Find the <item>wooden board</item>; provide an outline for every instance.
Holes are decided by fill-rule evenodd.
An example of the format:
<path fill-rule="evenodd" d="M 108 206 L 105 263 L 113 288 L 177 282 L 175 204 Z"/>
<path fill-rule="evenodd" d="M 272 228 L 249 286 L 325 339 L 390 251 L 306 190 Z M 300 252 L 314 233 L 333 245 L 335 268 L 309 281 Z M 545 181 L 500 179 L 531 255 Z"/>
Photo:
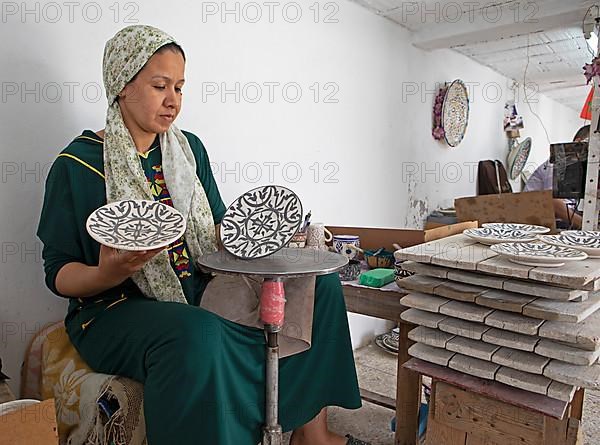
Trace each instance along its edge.
<path fill-rule="evenodd" d="M 566 287 L 590 290 L 598 290 L 598 285 L 600 282 L 600 259 L 592 259 L 590 258 L 583 261 L 568 262 L 559 268 L 533 268 L 529 274 L 529 278 L 535 280 Z"/>
<path fill-rule="evenodd" d="M 477 297 L 475 301 L 478 305 L 509 312 L 522 313 L 524 307 L 531 302 L 536 301 L 537 297 L 526 296 L 521 294 L 500 290 L 490 290 Z"/>
<path fill-rule="evenodd" d="M 565 384 L 591 389 L 600 389 L 600 364 L 595 364 L 591 366 L 581 366 L 570 364 L 557 360 L 553 360 L 544 368 L 544 376 Z"/>
<path fill-rule="evenodd" d="M 529 373 L 542 375 L 545 366 L 549 363 L 550 359 L 543 357 L 531 352 L 521 351 L 510 348 L 502 347 L 494 353 L 491 359 L 492 362 L 513 369 Z"/>
<path fill-rule="evenodd" d="M 493 276 L 475 272 L 467 272 L 460 270 L 449 269 L 447 273 L 447 278 L 454 281 L 476 285 L 494 289 L 503 289 L 504 285 L 505 277 Z"/>
<path fill-rule="evenodd" d="M 438 278 L 446 279 L 450 269 L 438 266 L 434 266 L 429 264 L 412 261 L 406 261 L 402 263 L 402 269 L 413 273 L 418 274 L 430 276 Z"/>
<path fill-rule="evenodd" d="M 417 309 L 410 308 L 401 314 L 401 318 L 403 321 L 417 325 L 422 325 L 431 328 L 438 328 L 440 322 L 448 318 L 447 316 L 435 313 L 428 312 Z"/>
<path fill-rule="evenodd" d="M 439 323 L 438 328 L 443 331 L 452 334 L 458 335 L 475 340 L 481 340 L 483 335 L 492 328 L 486 326 L 479 323 L 471 322 L 450 317 L 448 317 Z"/>
<path fill-rule="evenodd" d="M 412 292 L 405 296 L 400 300 L 401 304 L 405 306 L 430 312 L 439 313 L 440 311 L 440 307 L 450 302 L 450 299 L 443 298 L 428 294 L 419 292 Z"/>
<path fill-rule="evenodd" d="M 476 271 L 506 277 L 528 279 L 530 271 L 534 268 L 531 266 L 527 266 L 511 262 L 506 257 L 498 255 L 478 263 L 476 267 Z"/>
<path fill-rule="evenodd" d="M 557 321 L 547 321 L 540 327 L 539 334 L 542 337 L 567 343 L 582 349 L 593 350 L 600 348 L 600 310 L 579 323 L 573 323 Z"/>
<path fill-rule="evenodd" d="M 494 363 L 459 354 L 455 354 L 450 360 L 448 366 L 452 369 L 474 376 L 486 379 L 493 380 L 497 371 L 499 370 L 500 366 Z"/>
<path fill-rule="evenodd" d="M 470 302 L 474 302 L 478 296 L 482 295 L 487 290 L 483 287 L 450 281 L 444 281 L 436 286 L 433 290 L 433 293 L 438 296 L 449 298 L 454 300 Z"/>
<path fill-rule="evenodd" d="M 600 309 L 600 293 L 596 292 L 587 297 L 589 298 L 582 302 L 564 302 L 550 301 L 546 299 L 540 298 L 526 305 L 523 309 L 523 315 L 542 319 L 568 322 L 573 323 L 579 323 Z"/>
<path fill-rule="evenodd" d="M 444 250 L 440 253 L 435 255 L 431 258 L 431 264 L 465 270 L 476 270 L 476 265 L 480 262 L 497 255 L 496 253 L 489 249 L 489 247 L 478 243 L 475 244 L 463 245 L 456 244 L 452 249 L 448 248 Z"/>
<path fill-rule="evenodd" d="M 58 443 L 58 434 L 54 399 L 47 399 L 38 404 L 27 406 L 16 411 L 1 416 L 0 427 L 0 442 L 4 444 L 17 445 L 27 445 L 31 444 L 42 445 L 54 445 Z"/>
<path fill-rule="evenodd" d="M 544 339 L 541 339 L 536 346 L 535 349 L 536 354 L 574 364 L 578 365 L 587 366 L 591 365 L 597 361 L 600 356 L 600 349 L 593 351 L 588 351 L 572 347 L 562 343 Z"/>
<path fill-rule="evenodd" d="M 489 222 L 508 222 L 540 225 L 551 228 L 554 232 L 556 228 L 555 217 L 552 202 L 552 191 L 534 191 L 533 192 L 507 193 L 475 196 L 455 199 L 454 204 L 459 221 L 478 221 L 480 225 Z"/>
<path fill-rule="evenodd" d="M 566 301 L 586 299 L 588 296 L 588 291 L 575 289 L 564 288 L 521 280 L 512 279 L 507 281 L 503 284 L 505 290 L 538 297 L 542 297 L 548 299 Z"/>
<path fill-rule="evenodd" d="M 518 314 L 509 312 L 499 311 L 496 310 L 488 316 L 485 320 L 486 325 L 500 329 L 527 335 L 533 336 L 537 335 L 540 327 L 545 322 L 542 320 L 528 317 Z"/>
<path fill-rule="evenodd" d="M 416 343 L 411 346 L 408 350 L 410 356 L 443 366 L 448 366 L 449 361 L 455 354 L 447 350 L 426 345 L 422 343 Z"/>
<path fill-rule="evenodd" d="M 426 345 L 446 349 L 446 346 L 449 340 L 455 338 L 455 336 L 436 329 L 429 328 L 424 326 L 419 326 L 409 331 L 408 338 L 413 341 L 418 343 L 422 343 Z"/>
<path fill-rule="evenodd" d="M 556 399 L 522 390 L 494 381 L 490 381 L 472 376 L 444 367 L 416 359 L 411 359 L 404 363 L 403 367 L 420 374 L 425 375 L 450 384 L 466 390 L 472 393 L 484 396 L 510 404 L 514 406 L 520 407 L 532 412 L 552 417 L 558 419 L 562 419 L 566 411 L 568 403 Z"/>
<path fill-rule="evenodd" d="M 463 355 L 469 356 L 487 361 L 491 361 L 493 355 L 500 347 L 500 346 L 489 344 L 478 340 L 474 340 L 458 336 L 456 336 L 448 341 L 445 347 L 450 351 L 459 353 Z"/>
<path fill-rule="evenodd" d="M 433 241 L 402 249 L 394 252 L 395 260 L 405 260 L 414 261 L 422 263 L 431 263 L 431 258 L 435 255 L 449 251 L 469 245 L 475 244 L 476 242 L 465 235 L 459 234 Z"/>
<path fill-rule="evenodd" d="M 507 385 L 546 396 L 548 388 L 552 382 L 550 379 L 541 375 L 536 375 L 502 366 L 496 375 L 496 381 L 507 384 Z"/>
<path fill-rule="evenodd" d="M 469 321 L 484 322 L 486 319 L 494 310 L 489 308 L 482 307 L 474 304 L 457 301 L 450 301 L 439 308 L 439 312 L 445 315 L 463 319 Z"/>
<path fill-rule="evenodd" d="M 482 340 L 488 343 L 520 350 L 531 352 L 533 352 L 539 340 L 539 338 L 527 335 L 502 330 L 494 328 L 491 328 L 482 335 Z M 447 323 L 448 319 L 443 321 Z"/>
<path fill-rule="evenodd" d="M 445 280 L 437 278 L 424 275 L 413 275 L 397 281 L 396 283 L 403 289 L 410 291 L 426 293 L 433 294 L 436 287 L 446 282 Z"/>

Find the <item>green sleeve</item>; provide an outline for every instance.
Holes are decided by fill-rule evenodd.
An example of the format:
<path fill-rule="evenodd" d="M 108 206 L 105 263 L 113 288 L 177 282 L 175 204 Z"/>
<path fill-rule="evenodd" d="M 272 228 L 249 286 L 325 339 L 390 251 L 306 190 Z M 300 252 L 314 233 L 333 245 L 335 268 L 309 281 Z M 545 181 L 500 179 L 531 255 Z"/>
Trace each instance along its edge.
<path fill-rule="evenodd" d="M 210 162 L 207 151 L 199 138 L 193 134 L 188 132 L 183 132 L 188 139 L 196 160 L 197 168 L 197 175 L 205 191 L 212 211 L 214 223 L 219 224 L 223 218 L 226 208 L 219 191 L 210 166 Z"/>
<path fill-rule="evenodd" d="M 70 262 L 84 262 L 84 256 L 82 247 L 79 241 L 80 237 L 78 232 L 71 188 L 69 179 L 68 168 L 64 159 L 59 157 L 55 161 L 49 172 L 46 182 L 44 199 L 37 234 L 43 244 L 42 256 L 44 261 L 45 281 L 49 289 L 57 295 L 62 296 L 57 290 L 55 283 L 56 277 L 61 267 Z"/>

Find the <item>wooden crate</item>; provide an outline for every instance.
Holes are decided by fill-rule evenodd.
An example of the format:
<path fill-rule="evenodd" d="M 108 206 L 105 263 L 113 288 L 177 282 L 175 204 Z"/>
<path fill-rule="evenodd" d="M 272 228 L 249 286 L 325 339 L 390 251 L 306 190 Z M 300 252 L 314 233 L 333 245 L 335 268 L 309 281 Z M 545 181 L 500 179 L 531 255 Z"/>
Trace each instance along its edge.
<path fill-rule="evenodd" d="M 426 440 L 425 445 L 578 445 L 582 444 L 580 423 L 582 413 L 583 391 L 579 390 L 572 401 L 568 406 L 564 416 L 560 420 L 546 415 L 472 392 L 433 378 Z"/>

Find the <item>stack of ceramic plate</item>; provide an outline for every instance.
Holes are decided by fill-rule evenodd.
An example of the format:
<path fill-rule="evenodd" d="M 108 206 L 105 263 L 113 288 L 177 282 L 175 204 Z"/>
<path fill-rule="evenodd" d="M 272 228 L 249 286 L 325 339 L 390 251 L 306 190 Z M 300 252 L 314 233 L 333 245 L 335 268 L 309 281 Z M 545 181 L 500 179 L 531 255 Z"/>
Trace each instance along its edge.
<path fill-rule="evenodd" d="M 564 247 L 584 252 L 591 258 L 600 258 L 600 232 L 594 231 L 564 231 L 557 235 L 540 235 L 538 238 L 544 243 L 556 246 Z"/>
<path fill-rule="evenodd" d="M 511 243 L 520 242 L 530 242 L 536 240 L 536 233 L 528 231 L 499 227 L 483 227 L 481 228 L 473 228 L 464 230 L 463 234 L 482 244 L 489 245 L 500 243 L 513 242 Z"/>
<path fill-rule="evenodd" d="M 556 245 L 552 245 L 540 242 L 528 242 L 526 243 L 500 243 L 491 246 L 491 250 L 501 255 L 505 256 L 512 262 L 529 266 L 540 267 L 559 267 L 564 265 L 568 261 L 577 261 L 586 259 L 589 255 L 582 251 Z"/>
<path fill-rule="evenodd" d="M 516 230 L 534 233 L 539 234 L 544 234 L 550 232 L 550 228 L 544 226 L 528 224 L 514 223 L 485 223 L 481 226 L 485 228 L 508 230 Z"/>

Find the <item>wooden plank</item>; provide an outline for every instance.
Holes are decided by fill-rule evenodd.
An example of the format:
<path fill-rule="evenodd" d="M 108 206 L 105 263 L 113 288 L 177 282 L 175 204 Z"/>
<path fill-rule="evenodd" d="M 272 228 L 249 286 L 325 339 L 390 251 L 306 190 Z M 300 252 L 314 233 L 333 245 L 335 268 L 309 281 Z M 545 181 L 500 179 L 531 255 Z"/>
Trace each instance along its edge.
<path fill-rule="evenodd" d="M 476 433 L 467 434 L 467 440 L 465 445 L 506 445 L 506 442 L 503 444 L 493 441 L 488 435 Z"/>
<path fill-rule="evenodd" d="M 584 441 L 583 436 L 583 429 L 581 425 L 582 422 L 580 420 L 569 418 L 568 421 L 567 437 L 566 441 L 566 445 L 583 445 Z"/>
<path fill-rule="evenodd" d="M 430 417 L 427 424 L 427 430 L 425 442 L 425 445 L 465 445 L 466 438 L 467 434 L 465 432 L 454 429 L 441 423 Z"/>
<path fill-rule="evenodd" d="M 413 275 L 397 281 L 398 285 L 402 288 L 412 292 L 419 292 L 424 293 L 433 294 L 436 287 L 446 282 L 444 281 L 446 280 L 437 278 L 424 275 Z"/>
<path fill-rule="evenodd" d="M 346 285 L 342 285 L 347 311 L 379 318 L 395 321 L 401 320 L 401 315 L 407 308 L 400 303 L 400 299 L 406 292 L 385 291 Z"/>
<path fill-rule="evenodd" d="M 460 234 L 425 243 L 395 251 L 394 255 L 396 260 L 406 260 L 424 263 L 431 263 L 431 260 L 434 255 L 443 254 L 448 251 L 454 251 L 468 245 L 471 245 L 477 243 L 467 236 Z"/>
<path fill-rule="evenodd" d="M 540 445 L 543 435 L 544 421 L 542 415 L 530 412 L 516 407 L 487 397 L 483 397 L 439 381 L 436 386 L 436 398 L 435 419 L 440 422 L 450 427 L 470 434 L 474 433 L 483 434 L 495 441 L 502 443 L 511 443 L 511 441 L 522 444 L 535 445 Z"/>
<path fill-rule="evenodd" d="M 469 339 L 464 337 L 456 336 L 447 342 L 446 349 L 458 353 L 480 359 L 490 361 L 493 355 L 501 346 L 493 345 L 481 341 Z"/>
<path fill-rule="evenodd" d="M 437 365 L 416 359 L 412 359 L 403 364 L 404 367 L 413 371 L 436 379 L 450 384 L 474 393 L 492 398 L 515 406 L 524 408 L 530 411 L 555 418 L 561 419 L 565 413 L 568 403 L 542 395 L 533 393 L 508 386 L 499 382 L 491 381 L 472 376 Z"/>
<path fill-rule="evenodd" d="M 551 383 L 550 379 L 543 376 L 529 373 L 503 366 L 499 370 L 496 374 L 496 381 L 518 388 L 535 393 L 545 395 L 547 394 L 547 390 Z"/>
<path fill-rule="evenodd" d="M 444 366 L 448 366 L 450 359 L 455 355 L 453 352 L 443 349 L 434 347 L 421 343 L 415 343 L 410 347 L 408 351 L 410 356 L 433 363 Z"/>
<path fill-rule="evenodd" d="M 507 277 L 527 279 L 529 278 L 529 273 L 534 267 L 522 265 L 509 261 L 506 257 L 498 255 L 485 260 L 478 263 L 476 269 L 477 271 Z"/>
<path fill-rule="evenodd" d="M 575 419 L 582 420 L 583 411 L 583 407 L 585 396 L 585 389 L 579 387 L 575 392 L 571 405 L 571 415 L 570 417 Z"/>
<path fill-rule="evenodd" d="M 433 289 L 433 293 L 438 296 L 449 298 L 454 300 L 470 302 L 474 302 L 476 298 L 488 290 L 483 287 L 450 281 L 446 281 L 439 284 Z"/>
<path fill-rule="evenodd" d="M 525 351 L 533 352 L 535 347 L 539 340 L 539 338 L 513 332 L 506 331 L 494 328 L 491 328 L 483 334 L 482 338 L 485 342 L 497 345 Z M 447 320 L 443 321 L 447 323 Z"/>
<path fill-rule="evenodd" d="M 48 399 L 36 404 L 27 406 L 15 411 L 2 415 L 0 423 L 0 433 L 1 443 L 6 444 L 58 444 L 58 434 L 54 399 Z"/>
<path fill-rule="evenodd" d="M 409 294 L 405 296 L 400 300 L 401 304 L 405 306 L 430 312 L 440 313 L 440 307 L 451 301 L 448 299 L 424 293 L 414 291 Z"/>
<path fill-rule="evenodd" d="M 456 224 L 443 225 L 440 227 L 425 230 L 424 237 L 424 241 L 427 242 L 448 237 L 453 235 L 462 234 L 463 231 L 470 228 L 477 228 L 478 226 L 477 221 L 464 221 L 466 222 L 454 223 Z"/>
<path fill-rule="evenodd" d="M 450 301 L 447 303 L 440 307 L 440 313 L 469 321 L 482 322 L 495 310 L 479 306 L 474 304 L 457 301 Z"/>
<path fill-rule="evenodd" d="M 509 312 L 500 311 L 496 310 L 485 319 L 485 324 L 492 327 L 522 334 L 529 335 L 537 335 L 540 326 L 546 321 L 524 316 L 520 314 Z"/>
<path fill-rule="evenodd" d="M 600 348 L 600 311 L 598 311 L 579 323 L 573 323 L 557 321 L 547 321 L 540 328 L 539 335 L 545 338 L 565 342 L 579 348 L 589 350 L 595 350 Z"/>
<path fill-rule="evenodd" d="M 574 364 L 585 366 L 589 366 L 596 362 L 600 356 L 600 349 L 593 351 L 588 351 L 572 347 L 562 343 L 544 339 L 541 339 L 536 346 L 535 349 L 536 354 Z"/>
<path fill-rule="evenodd" d="M 361 388 L 360 389 L 360 393 L 361 399 L 373 404 L 387 408 L 395 411 L 396 407 L 396 403 L 395 399 Z"/>
<path fill-rule="evenodd" d="M 415 325 L 422 325 L 431 328 L 438 328 L 440 322 L 448 318 L 444 315 L 423 311 L 416 309 L 410 308 L 401 314 L 402 320 L 408 323 L 411 323 Z"/>
<path fill-rule="evenodd" d="M 441 348 L 445 348 L 448 341 L 455 337 L 454 335 L 446 333 L 437 329 L 433 329 L 423 326 L 419 326 L 409 331 L 409 339 L 415 342 L 420 343 L 427 344 L 425 345 Z"/>
<path fill-rule="evenodd" d="M 448 333 L 476 340 L 481 340 L 483 335 L 492 328 L 478 323 L 448 317 L 440 322 L 438 325 L 438 329 Z"/>
<path fill-rule="evenodd" d="M 449 269 L 443 267 L 435 266 L 429 264 L 421 263 L 413 261 L 406 261 L 402 263 L 402 269 L 413 273 L 418 274 L 430 276 L 438 278 L 446 279 L 448 274 Z"/>
<path fill-rule="evenodd" d="M 449 360 L 448 366 L 452 369 L 474 376 L 486 379 L 493 380 L 497 371 L 499 370 L 500 366 L 490 362 L 467 356 L 460 354 L 456 354 Z"/>
<path fill-rule="evenodd" d="M 559 268 L 545 268 L 537 267 L 531 270 L 528 278 L 574 289 L 583 289 L 585 286 L 594 288 L 594 282 L 600 279 L 600 259 L 595 259 L 589 258 L 583 261 L 568 262 Z"/>
<path fill-rule="evenodd" d="M 501 277 L 472 272 L 468 272 L 460 270 L 449 270 L 447 274 L 447 278 L 453 281 L 476 285 L 494 289 L 503 289 L 504 281 L 506 281 L 506 277 Z"/>
<path fill-rule="evenodd" d="M 489 290 L 476 298 L 475 302 L 480 305 L 496 309 L 510 312 L 521 313 L 524 307 L 531 302 L 536 301 L 537 297 L 526 296 L 522 294 L 515 293 L 502 290 Z"/>
<path fill-rule="evenodd" d="M 550 418 L 546 418 L 545 421 L 544 435 L 545 443 L 544 445 L 562 445 L 566 444 L 567 436 L 568 418 L 560 420 Z"/>
<path fill-rule="evenodd" d="M 544 376 L 562 383 L 575 386 L 592 389 L 600 389 L 600 364 L 595 364 L 591 366 L 582 366 L 570 364 L 556 360 L 551 360 L 544 370 Z"/>
<path fill-rule="evenodd" d="M 600 292 L 594 292 L 588 296 L 587 300 L 580 302 L 564 302 L 552 301 L 542 298 L 540 298 L 526 305 L 523 309 L 523 315 L 548 320 L 565 321 L 563 322 L 579 323 L 595 312 L 600 309 Z"/>
<path fill-rule="evenodd" d="M 577 388 L 571 385 L 566 385 L 562 383 L 553 380 L 548 388 L 547 395 L 550 397 L 567 402 L 571 402 L 573 399 Z"/>
<path fill-rule="evenodd" d="M 408 333 L 414 327 L 403 322 L 399 324 L 399 346 L 397 368 L 396 416 L 397 422 L 395 436 L 395 445 L 415 445 L 418 441 L 418 413 L 420 408 L 421 390 L 421 374 L 414 372 L 403 366 L 410 358 L 408 350 L 412 342 L 408 339 Z"/>
<path fill-rule="evenodd" d="M 542 357 L 536 354 L 529 352 L 517 350 L 505 347 L 501 347 L 498 351 L 494 353 L 491 359 L 493 363 L 511 368 L 517 370 L 534 374 L 542 375 L 544 368 L 550 360 L 546 357 Z"/>
<path fill-rule="evenodd" d="M 504 290 L 515 292 L 531 296 L 541 297 L 554 300 L 569 301 L 579 299 L 585 299 L 588 295 L 588 291 L 563 288 L 527 281 L 510 279 L 504 283 Z"/>
<path fill-rule="evenodd" d="M 484 245 L 477 243 L 478 244 L 461 245 L 457 244 L 452 248 L 448 248 L 436 255 L 432 256 L 431 263 L 435 265 L 467 270 L 477 270 L 477 263 L 497 255 L 497 254 Z"/>

